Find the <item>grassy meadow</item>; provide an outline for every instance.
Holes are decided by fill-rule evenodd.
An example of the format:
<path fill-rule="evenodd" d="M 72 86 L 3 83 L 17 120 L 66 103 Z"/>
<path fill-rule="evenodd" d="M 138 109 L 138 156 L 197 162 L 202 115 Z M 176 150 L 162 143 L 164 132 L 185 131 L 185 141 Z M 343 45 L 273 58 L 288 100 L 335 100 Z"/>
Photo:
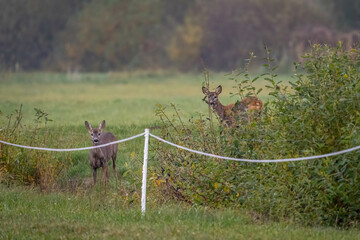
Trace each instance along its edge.
<path fill-rule="evenodd" d="M 196 74 L 148 73 L 114 73 L 87 74 L 56 74 L 46 73 L 2 74 L 0 81 L 0 93 L 1 109 L 5 114 L 17 108 L 22 104 L 24 113 L 30 117 L 23 120 L 29 122 L 34 112 L 33 108 L 39 108 L 47 112 L 54 121 L 50 126 L 81 126 L 86 119 L 92 122 L 98 122 L 102 119 L 106 119 L 110 125 L 115 126 L 141 125 L 150 126 L 156 122 L 154 115 L 155 105 L 159 103 L 166 105 L 173 103 L 182 108 L 185 116 L 193 115 L 197 113 L 206 111 L 207 107 L 201 100 L 203 96 L 201 89 L 204 78 L 201 73 Z M 232 87 L 235 83 L 222 74 L 210 74 L 210 81 L 215 89 L 220 83 L 223 87 L 222 99 L 224 105 L 236 100 L 229 99 L 229 93 L 233 91 Z M 287 81 L 289 76 L 283 75 L 279 79 Z"/>
<path fill-rule="evenodd" d="M 280 223 L 259 222 L 256 216 L 237 209 L 212 209 L 182 204 L 158 197 L 155 190 L 148 193 L 147 215 L 143 218 L 140 213 L 140 200 L 141 168 L 143 149 L 143 137 L 135 140 L 119 145 L 117 165 L 122 177 L 120 185 L 115 183 L 111 169 L 111 185 L 106 194 L 99 183 L 96 187 L 88 187 L 91 180 L 91 170 L 88 163 L 88 151 L 68 153 L 52 153 L 54 157 L 63 160 L 70 159 L 71 165 L 61 173 L 59 180 L 49 192 L 42 192 L 36 187 L 15 186 L 6 182 L 0 183 L 0 239 L 156 239 L 346 239 L 360 239 L 359 230 L 340 230 L 332 228 L 303 227 Z M 207 113 L 207 105 L 202 101 L 203 95 L 201 89 L 204 78 L 202 74 L 183 74 L 164 72 L 150 72 L 122 73 L 111 72 L 109 73 L 77 74 L 34 73 L 1 73 L 0 80 L 0 129 L 6 127 L 10 115 L 22 105 L 23 118 L 21 127 L 25 131 L 35 125 L 39 127 L 44 136 L 36 136 L 45 147 L 70 148 L 90 146 L 91 143 L 83 121 L 88 120 L 95 127 L 105 118 L 107 124 L 106 129 L 113 132 L 119 140 L 142 132 L 145 128 L 158 126 L 160 121 L 155 115 L 156 104 L 161 104 L 169 108 L 171 102 L 177 106 L 185 120 L 200 113 Z M 221 73 L 210 73 L 210 80 L 213 89 L 221 83 L 224 89 L 220 99 L 224 105 L 237 100 L 229 96 L 234 83 Z M 43 110 L 52 121 L 35 123 L 35 108 Z M 18 138 L 17 144 L 34 145 L 31 137 Z M 287 74 L 278 78 L 285 82 L 291 79 Z M 259 97 L 266 101 L 266 90 Z M 157 128 L 151 131 L 156 134 Z M 257 84 L 265 84 L 259 80 Z M 153 181 L 147 181 L 150 186 Z M 149 165 L 152 158 L 150 154 Z"/>
<path fill-rule="evenodd" d="M 225 209 L 212 209 L 186 206 L 179 204 L 172 204 L 156 205 L 148 204 L 147 214 L 142 218 L 138 206 L 126 207 L 114 196 L 109 195 L 105 197 L 99 193 L 94 193 L 85 195 L 60 193 L 40 194 L 35 191 L 18 187 L 8 188 L 0 185 L 0 239 L 7 239 L 265 239 L 313 239 L 334 240 L 359 239 L 360 233 L 355 230 L 339 230 L 332 228 L 317 228 L 293 226 L 283 223 L 259 223 L 239 210 Z"/>

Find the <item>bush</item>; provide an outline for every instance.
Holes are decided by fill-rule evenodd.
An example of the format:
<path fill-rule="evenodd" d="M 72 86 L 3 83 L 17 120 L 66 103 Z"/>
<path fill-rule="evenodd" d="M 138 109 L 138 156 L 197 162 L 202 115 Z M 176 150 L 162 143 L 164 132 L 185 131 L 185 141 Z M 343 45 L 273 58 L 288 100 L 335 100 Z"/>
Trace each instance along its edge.
<path fill-rule="evenodd" d="M 0 182 L 5 182 L 9 184 L 18 183 L 28 185 L 39 185 L 42 191 L 47 190 L 52 188 L 59 176 L 65 168 L 69 166 L 71 160 L 66 154 L 62 160 L 56 155 L 51 152 L 26 149 L 11 146 L 0 143 Z M 37 125 L 24 127 L 21 122 L 23 117 L 22 108 L 21 106 L 15 113 L 7 116 L 8 122 L 7 127 L 0 132 L 0 139 L 12 143 L 20 143 L 29 146 L 47 146 L 49 133 L 46 127 L 42 128 Z M 48 118 L 48 114 L 39 109 L 35 108 L 35 116 L 38 124 L 46 123 L 52 120 Z"/>
<path fill-rule="evenodd" d="M 207 117 L 203 115 L 196 119 L 190 119 L 189 124 L 185 124 L 176 109 L 175 119 L 170 118 L 164 107 L 160 106 L 156 113 L 164 122 L 162 136 L 177 144 L 202 151 L 224 156 L 253 159 L 274 159 L 316 155 L 332 152 L 360 145 L 360 52 L 359 47 L 348 52 L 339 44 L 335 49 L 327 46 L 314 45 L 309 53 L 305 55 L 303 63 L 295 65 L 294 81 L 287 85 L 277 82 L 269 52 L 265 66 L 268 72 L 252 79 L 246 71 L 235 71 L 230 78 L 236 81 L 239 96 L 251 95 L 262 90 L 254 89 L 251 83 L 263 77 L 270 91 L 261 120 L 241 124 L 237 129 L 227 129 L 221 126 L 213 129 Z M 211 159 L 169 147 L 159 143 L 156 147 L 159 164 L 152 169 L 159 189 L 167 196 L 191 203 L 219 207 L 229 206 L 245 208 L 259 216 L 276 220 L 298 222 L 306 224 L 321 224 L 347 227 L 357 225 L 360 219 L 360 181 L 359 177 L 360 161 L 360 150 L 328 158 L 297 162 L 271 163 L 258 164 Z"/>

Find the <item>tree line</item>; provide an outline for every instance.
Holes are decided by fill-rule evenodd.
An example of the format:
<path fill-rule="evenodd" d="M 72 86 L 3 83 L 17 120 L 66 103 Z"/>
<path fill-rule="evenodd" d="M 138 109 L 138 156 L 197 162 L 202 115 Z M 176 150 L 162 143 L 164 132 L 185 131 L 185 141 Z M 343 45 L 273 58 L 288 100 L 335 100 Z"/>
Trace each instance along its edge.
<path fill-rule="evenodd" d="M 228 70 L 238 67 L 251 51 L 260 56 L 264 43 L 273 49 L 277 60 L 281 62 L 290 62 L 297 59 L 308 47 L 309 41 L 334 44 L 339 40 L 346 41 L 350 47 L 358 40 L 357 28 L 360 24 L 360 2 L 356 0 L 317 0 L 313 1 L 293 0 L 255 0 L 251 1 L 243 0 L 67 0 L 60 1 L 42 0 L 25 1 L 21 0 L 0 1 L 0 70 L 45 70 L 68 71 L 104 71 L 115 70 L 169 68 L 183 70 L 195 70 L 205 67 L 216 70 Z"/>

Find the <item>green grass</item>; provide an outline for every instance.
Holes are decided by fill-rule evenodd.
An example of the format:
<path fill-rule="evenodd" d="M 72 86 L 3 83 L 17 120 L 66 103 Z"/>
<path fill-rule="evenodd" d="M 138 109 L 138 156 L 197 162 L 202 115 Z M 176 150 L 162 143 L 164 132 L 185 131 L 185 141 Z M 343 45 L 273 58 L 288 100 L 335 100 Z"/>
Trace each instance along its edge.
<path fill-rule="evenodd" d="M 113 176 L 111 176 L 111 188 L 105 195 L 99 186 L 93 189 L 85 187 L 84 183 L 91 180 L 91 172 L 88 162 L 88 151 L 75 152 L 69 153 L 73 164 L 61 176 L 54 192 L 45 194 L 28 188 L 0 186 L 0 239 L 102 239 L 106 238 L 113 239 L 246 239 L 359 239 L 359 232 L 355 230 L 342 231 L 331 228 L 307 228 L 281 223 L 259 224 L 242 211 L 227 209 L 209 209 L 178 204 L 163 200 L 152 192 L 148 192 L 148 207 L 146 216 L 141 218 L 140 205 L 141 168 L 143 149 L 143 138 L 118 145 L 118 171 L 122 174 L 121 191 L 116 190 Z M 156 104 L 167 106 L 173 103 L 180 108 L 184 119 L 202 113 L 207 114 L 207 105 L 201 101 L 203 95 L 201 90 L 202 74 L 187 74 L 138 72 L 130 73 L 80 74 L 76 75 L 38 73 L 0 74 L 0 129 L 7 125 L 7 117 L 22 104 L 24 113 L 22 125 L 23 129 L 35 125 L 34 107 L 44 110 L 53 121 L 38 125 L 42 128 L 39 133 L 47 133 L 37 136 L 41 139 L 46 135 L 45 147 L 65 148 L 82 147 L 91 145 L 88 134 L 83 124 L 86 119 L 96 126 L 104 118 L 107 122 L 107 130 L 111 131 L 120 139 L 140 133 L 147 127 L 157 126 L 159 122 L 155 115 Z M 224 74 L 210 74 L 212 88 L 223 84 L 224 93 L 220 97 L 224 105 L 237 100 L 229 97 L 233 84 Z M 19 138 L 24 141 L 17 143 L 31 145 L 31 138 Z M 65 159 L 67 154 L 53 153 L 57 158 Z M 290 79 L 288 75 L 278 77 L 286 82 Z M 77 187 L 74 191 L 70 185 L 75 182 Z M 264 99 L 266 91 L 260 97 Z M 260 87 L 265 82 L 258 82 Z M 157 130 L 151 130 L 156 134 Z"/>
<path fill-rule="evenodd" d="M 0 239 L 7 239 L 322 239 L 327 240 L 334 239 L 359 239 L 360 233 L 355 230 L 338 230 L 331 228 L 321 228 L 301 227 L 277 223 L 258 224 L 243 212 L 229 209 L 216 210 L 199 207 L 190 207 L 179 204 L 169 203 L 162 205 L 153 206 L 149 203 L 145 217 L 141 216 L 139 204 L 127 205 L 116 196 L 112 194 L 104 195 L 100 192 L 95 191 L 92 195 L 86 194 L 73 194 L 59 193 L 41 194 L 34 190 L 17 187 L 8 188 L 0 185 Z"/>
<path fill-rule="evenodd" d="M 34 107 L 40 108 L 50 114 L 50 118 L 56 121 L 50 125 L 69 126 L 77 126 L 82 125 L 85 119 L 91 122 L 99 122 L 103 119 L 107 120 L 109 126 L 133 125 L 152 125 L 155 121 L 154 111 L 156 104 L 173 102 L 190 111 L 187 113 L 192 114 L 207 108 L 202 102 L 201 82 L 202 78 L 201 74 L 197 75 L 134 75 L 110 74 L 81 75 L 71 81 L 72 76 L 61 74 L 34 74 L 23 74 L 22 80 L 17 80 L 18 76 L 9 76 L 1 81 L 0 95 L 1 107 L 3 112 L 16 108 L 22 103 L 24 107 L 24 112 L 31 117 Z"/>
<path fill-rule="evenodd" d="M 206 112 L 207 106 L 201 101 L 203 94 L 201 90 L 203 78 L 203 74 L 180 74 L 158 73 L 153 74 L 147 73 L 129 74 L 121 73 L 86 74 L 75 75 L 40 73 L 26 74 L 16 74 L 0 75 L 0 109 L 6 114 L 22 105 L 25 115 L 24 119 L 28 124 L 33 120 L 34 108 L 39 108 L 50 114 L 50 118 L 54 120 L 49 126 L 81 126 L 86 119 L 92 122 L 99 122 L 103 119 L 108 120 L 108 126 L 135 125 L 150 125 L 155 122 L 154 109 L 158 103 L 168 105 L 172 102 L 181 108 L 186 116 L 190 116 L 200 112 Z M 228 93 L 235 90 L 231 87 L 235 84 L 222 74 L 211 74 L 210 79 L 212 83 L 212 88 L 216 88 L 219 84 L 223 85 L 224 93 L 220 96 L 224 105 L 237 100 L 230 97 Z M 285 75 L 280 78 L 287 81 L 289 77 Z M 264 85 L 260 81 L 258 85 Z"/>

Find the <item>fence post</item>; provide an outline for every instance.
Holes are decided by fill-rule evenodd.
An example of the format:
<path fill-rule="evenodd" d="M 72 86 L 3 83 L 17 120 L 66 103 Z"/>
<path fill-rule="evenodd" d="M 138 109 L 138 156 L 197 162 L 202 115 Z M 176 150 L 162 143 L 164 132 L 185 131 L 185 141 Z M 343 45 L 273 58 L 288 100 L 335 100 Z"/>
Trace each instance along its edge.
<path fill-rule="evenodd" d="M 141 209 L 142 215 L 145 215 L 146 197 L 146 188 L 147 170 L 148 152 L 149 134 L 149 129 L 145 129 L 145 133 L 144 154 L 143 170 L 142 189 L 141 205 Z"/>

